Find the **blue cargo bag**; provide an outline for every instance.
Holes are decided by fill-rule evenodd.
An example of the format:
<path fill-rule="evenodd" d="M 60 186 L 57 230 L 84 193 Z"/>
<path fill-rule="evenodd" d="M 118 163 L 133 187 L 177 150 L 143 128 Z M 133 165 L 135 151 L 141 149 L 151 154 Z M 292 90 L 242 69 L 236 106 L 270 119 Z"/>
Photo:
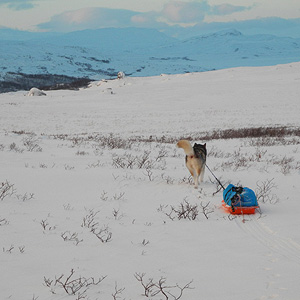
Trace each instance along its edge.
<path fill-rule="evenodd" d="M 232 207 L 232 206 L 239 207 L 247 207 L 258 206 L 257 199 L 255 194 L 254 191 L 246 187 L 237 187 L 232 184 L 229 184 L 227 188 L 223 191 L 223 199 L 226 204 Z"/>

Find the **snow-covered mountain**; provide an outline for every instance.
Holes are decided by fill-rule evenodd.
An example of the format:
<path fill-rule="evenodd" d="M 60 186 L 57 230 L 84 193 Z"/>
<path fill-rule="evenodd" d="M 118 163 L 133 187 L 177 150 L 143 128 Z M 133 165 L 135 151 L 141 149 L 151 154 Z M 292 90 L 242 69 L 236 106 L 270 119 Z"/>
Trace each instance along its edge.
<path fill-rule="evenodd" d="M 158 75 L 162 73 L 171 74 L 212 70 L 241 66 L 261 66 L 300 61 L 300 39 L 278 37 L 270 35 L 245 35 L 238 31 L 233 29 L 206 35 L 199 35 L 183 40 L 179 40 L 168 36 L 154 29 L 128 28 L 107 28 L 109 29 L 88 30 L 64 34 L 44 33 L 24 33 L 24 35 L 17 31 L 0 30 L 0 92 L 21 89 L 29 89 L 32 85 L 39 86 L 45 86 L 44 81 L 40 83 L 36 75 L 33 80 L 28 74 L 40 74 L 49 76 L 49 85 L 53 84 L 53 81 L 61 83 L 59 77 L 53 78 L 52 74 L 68 76 L 73 80 L 84 77 L 96 80 L 115 77 L 119 71 L 123 71 L 126 75 L 143 76 L 149 76 Z"/>

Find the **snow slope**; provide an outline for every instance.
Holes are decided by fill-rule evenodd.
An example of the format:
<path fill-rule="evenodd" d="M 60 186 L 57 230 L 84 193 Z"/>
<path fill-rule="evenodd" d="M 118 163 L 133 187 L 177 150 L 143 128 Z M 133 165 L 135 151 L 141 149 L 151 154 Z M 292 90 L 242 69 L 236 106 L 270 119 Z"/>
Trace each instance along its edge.
<path fill-rule="evenodd" d="M 238 68 L 209 72 L 159 76 L 146 78 L 126 77 L 122 80 L 99 81 L 80 91 L 50 91 L 41 97 L 27 97 L 25 92 L 0 94 L 0 183 L 4 186 L 14 186 L 0 202 L 1 267 L 0 280 L 0 298 L 13 300 L 26 299 L 148 299 L 167 299 L 156 287 L 159 283 L 170 299 L 179 299 L 181 289 L 182 299 L 239 300 L 269 299 L 298 300 L 300 292 L 299 282 L 300 268 L 299 199 L 300 153 L 299 123 L 300 63 L 266 67 Z M 203 181 L 198 190 L 193 189 L 185 164 L 183 151 L 174 145 L 182 136 L 201 143 L 207 142 L 208 152 L 207 163 L 225 186 L 230 182 L 250 187 L 260 195 L 261 215 L 230 217 L 221 208 L 222 196 L 213 177 L 207 170 Z M 275 137 L 218 139 L 207 137 L 215 131 L 222 132 L 226 129 L 256 128 L 261 127 L 288 127 L 294 134 Z M 179 219 L 174 211 L 187 204 L 199 208 L 195 220 Z M 71 295 L 72 282 L 84 285 Z M 93 285 L 93 280 L 106 276 L 101 283 Z M 146 286 L 156 284 L 145 290 L 139 280 Z M 269 185 L 270 191 L 260 192 Z"/>

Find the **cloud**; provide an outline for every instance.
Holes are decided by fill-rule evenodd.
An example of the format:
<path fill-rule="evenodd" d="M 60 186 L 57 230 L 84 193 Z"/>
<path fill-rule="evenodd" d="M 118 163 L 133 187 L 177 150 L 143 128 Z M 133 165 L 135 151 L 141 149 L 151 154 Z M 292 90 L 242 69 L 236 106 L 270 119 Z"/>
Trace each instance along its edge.
<path fill-rule="evenodd" d="M 131 10 L 102 8 L 85 8 L 66 12 L 53 16 L 50 21 L 38 25 L 39 29 L 51 31 L 71 31 L 88 29 L 92 29 L 112 27 L 139 27 L 163 29 L 171 25 L 197 24 L 202 23 L 206 15 L 226 15 L 247 9 L 247 7 L 226 4 L 214 6 L 209 5 L 206 0 L 189 2 L 177 1 L 172 0 L 165 4 L 161 12 L 156 12 L 152 11 L 148 12 L 136 12 Z M 14 0 L 14 3 L 23 2 L 20 0 Z"/>
<path fill-rule="evenodd" d="M 134 27 L 157 28 L 165 28 L 167 25 L 156 20 L 158 15 L 154 12 L 141 13 L 129 10 L 119 9 L 97 8 L 85 8 L 72 11 L 65 12 L 61 14 L 53 16 L 49 22 L 43 23 L 38 25 L 39 29 L 50 31 L 71 31 L 89 29 L 94 29 L 112 27 Z"/>
<path fill-rule="evenodd" d="M 228 15 L 236 12 L 240 12 L 246 10 L 251 9 L 251 7 L 241 6 L 237 6 L 229 4 L 224 3 L 224 4 L 212 6 L 208 4 L 209 3 L 205 0 L 201 1 L 193 1 L 189 2 L 177 1 L 171 1 L 164 5 L 162 12 L 162 17 L 168 21 L 172 23 L 198 23 L 203 21 L 206 15 Z"/>
<path fill-rule="evenodd" d="M 166 18 L 166 20 L 175 23 L 186 23 L 199 22 L 203 20 L 207 12 L 210 11 L 210 7 L 206 1 L 196 2 L 187 2 L 175 1 L 171 1 L 164 5 L 162 12 L 162 17 Z"/>
<path fill-rule="evenodd" d="M 48 22 L 37 25 L 40 29 L 58 31 L 66 31 L 81 30 L 89 28 L 92 29 L 108 27 L 125 27 L 132 26 L 131 18 L 135 16 L 137 13 L 133 11 L 127 10 L 118 9 L 96 8 L 85 8 L 83 9 L 75 10 L 62 13 L 51 18 L 52 19 Z"/>
<path fill-rule="evenodd" d="M 217 15 L 228 15 L 232 14 L 236 12 L 239 12 L 251 9 L 252 7 L 239 6 L 235 6 L 230 4 L 220 4 L 222 5 L 217 5 L 212 7 L 212 14 Z"/>
<path fill-rule="evenodd" d="M 16 10 L 25 10 L 30 9 L 35 7 L 36 5 L 32 3 L 34 1 L 22 0 L 0 0 L 0 6 L 3 5 L 7 6 L 9 9 Z"/>

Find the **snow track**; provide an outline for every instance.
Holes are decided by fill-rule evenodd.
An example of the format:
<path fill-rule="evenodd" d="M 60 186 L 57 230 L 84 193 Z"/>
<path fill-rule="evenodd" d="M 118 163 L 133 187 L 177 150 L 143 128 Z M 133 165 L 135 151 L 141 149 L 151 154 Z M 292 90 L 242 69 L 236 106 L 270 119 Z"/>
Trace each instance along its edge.
<path fill-rule="evenodd" d="M 246 233 L 250 235 L 266 247 L 272 251 L 296 263 L 300 264 L 300 245 L 295 241 L 290 238 L 287 238 L 279 236 L 272 230 L 261 221 L 254 215 L 249 215 L 245 221 L 242 220 L 242 218 L 236 218 L 235 221 L 239 228 L 240 228 Z"/>

